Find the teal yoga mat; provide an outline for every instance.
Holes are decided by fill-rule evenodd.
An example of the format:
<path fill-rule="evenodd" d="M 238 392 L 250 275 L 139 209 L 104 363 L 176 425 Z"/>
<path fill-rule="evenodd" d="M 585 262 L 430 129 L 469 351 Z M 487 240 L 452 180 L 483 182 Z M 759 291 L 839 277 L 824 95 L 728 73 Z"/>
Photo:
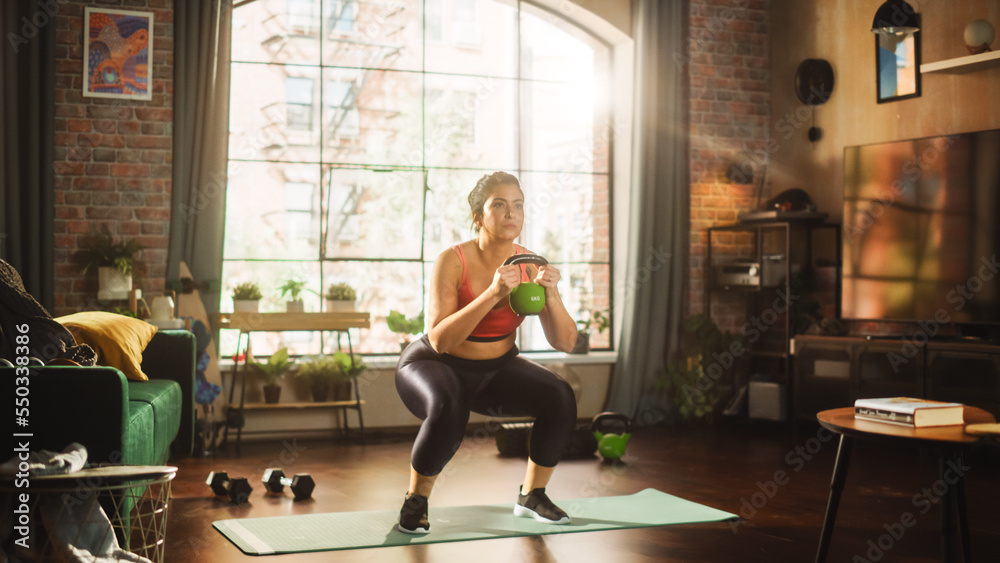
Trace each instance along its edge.
<path fill-rule="evenodd" d="M 569 525 L 552 525 L 513 515 L 513 504 L 430 508 L 431 533 L 424 535 L 407 535 L 396 530 L 398 510 L 310 514 L 288 516 L 219 520 L 213 523 L 214 527 L 245 553 L 255 555 L 279 554 L 488 539 L 562 533 L 584 532 L 690 523 L 715 522 L 736 518 L 736 515 L 673 496 L 654 489 L 646 489 L 632 495 L 565 500 L 553 499 L 573 518 Z"/>

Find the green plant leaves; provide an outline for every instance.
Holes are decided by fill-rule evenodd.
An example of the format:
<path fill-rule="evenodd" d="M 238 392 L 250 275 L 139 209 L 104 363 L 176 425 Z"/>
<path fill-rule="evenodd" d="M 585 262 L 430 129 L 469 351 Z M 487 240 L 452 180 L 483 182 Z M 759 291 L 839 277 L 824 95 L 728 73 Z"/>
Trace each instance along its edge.
<path fill-rule="evenodd" d="M 251 369 L 262 379 L 268 384 L 276 382 L 282 378 L 294 362 L 289 357 L 288 348 L 282 348 L 275 352 L 268 358 L 267 362 L 259 362 L 255 360 L 249 360 Z"/>
<path fill-rule="evenodd" d="M 424 328 L 425 319 L 423 310 L 416 318 L 409 319 L 403 314 L 396 310 L 391 310 L 389 314 L 386 318 L 386 322 L 388 327 L 392 332 L 413 335 L 419 334 Z"/>
<path fill-rule="evenodd" d="M 116 243 L 107 224 L 103 224 L 92 247 L 81 251 L 80 255 L 84 265 L 82 273 L 86 274 L 90 268 L 111 267 L 116 269 L 123 275 L 129 275 L 133 273 L 141 273 L 143 264 L 138 258 L 144 248 L 134 239 L 126 239 Z"/>
<path fill-rule="evenodd" d="M 242 282 L 233 288 L 233 296 L 234 300 L 260 300 L 262 297 L 262 293 L 258 285 L 253 282 Z"/>
<path fill-rule="evenodd" d="M 292 301 L 298 301 L 302 292 L 308 282 L 300 280 L 290 279 L 278 288 L 281 292 L 282 297 L 288 295 Z"/>
<path fill-rule="evenodd" d="M 296 377 L 305 381 L 309 384 L 325 381 L 333 383 L 347 379 L 348 375 L 344 372 L 332 356 L 322 354 L 309 357 L 300 362 L 296 373 Z"/>
<path fill-rule="evenodd" d="M 733 385 L 737 363 L 730 351 L 735 343 L 743 341 L 743 335 L 738 333 L 722 332 L 711 318 L 703 313 L 684 318 L 681 328 L 681 355 L 673 362 L 669 363 L 656 382 L 656 388 L 666 390 L 680 417 L 684 420 L 698 420 L 709 421 L 727 399 Z"/>
<path fill-rule="evenodd" d="M 352 355 L 338 350 L 333 356 L 334 360 L 342 372 L 353 377 L 359 375 L 366 370 L 368 366 L 364 363 L 360 355 L 354 354 L 352 363 Z"/>

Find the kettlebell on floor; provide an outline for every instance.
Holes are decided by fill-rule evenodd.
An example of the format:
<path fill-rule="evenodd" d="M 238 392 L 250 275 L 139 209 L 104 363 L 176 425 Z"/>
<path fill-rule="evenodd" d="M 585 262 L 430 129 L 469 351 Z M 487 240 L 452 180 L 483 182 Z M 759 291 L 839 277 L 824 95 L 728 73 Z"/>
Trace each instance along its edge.
<path fill-rule="evenodd" d="M 595 416 L 591 424 L 591 430 L 597 442 L 597 450 L 604 459 L 609 460 L 619 459 L 625 454 L 628 442 L 631 436 L 631 421 L 626 415 L 612 412 L 603 412 Z M 621 434 L 612 433 L 608 430 L 616 426 L 625 428 Z"/>

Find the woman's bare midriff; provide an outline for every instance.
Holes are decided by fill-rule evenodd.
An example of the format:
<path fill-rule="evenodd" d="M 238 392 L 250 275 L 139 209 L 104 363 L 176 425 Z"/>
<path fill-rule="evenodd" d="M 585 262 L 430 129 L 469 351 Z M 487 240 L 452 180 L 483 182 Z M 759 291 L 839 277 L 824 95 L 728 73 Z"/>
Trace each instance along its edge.
<path fill-rule="evenodd" d="M 466 340 L 448 352 L 450 355 L 465 359 L 476 360 L 484 360 L 497 358 L 505 354 L 515 345 L 516 339 L 516 332 L 503 340 L 492 342 L 478 342 Z"/>

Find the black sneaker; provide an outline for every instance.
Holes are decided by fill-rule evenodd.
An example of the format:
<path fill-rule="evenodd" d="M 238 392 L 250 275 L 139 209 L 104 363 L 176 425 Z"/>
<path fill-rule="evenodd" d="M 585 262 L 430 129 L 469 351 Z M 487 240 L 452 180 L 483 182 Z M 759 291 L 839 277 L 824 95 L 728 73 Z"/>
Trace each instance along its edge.
<path fill-rule="evenodd" d="M 569 516 L 549 499 L 545 493 L 545 488 L 535 488 L 526 495 L 519 491 L 518 499 L 517 503 L 514 507 L 514 516 L 531 517 L 538 521 L 553 524 L 569 524 L 570 520 Z"/>
<path fill-rule="evenodd" d="M 396 527 L 401 532 L 409 534 L 425 534 L 429 532 L 430 526 L 428 516 L 428 498 L 420 495 L 412 494 L 408 493 L 405 497 L 403 505 L 400 512 L 399 522 Z"/>

